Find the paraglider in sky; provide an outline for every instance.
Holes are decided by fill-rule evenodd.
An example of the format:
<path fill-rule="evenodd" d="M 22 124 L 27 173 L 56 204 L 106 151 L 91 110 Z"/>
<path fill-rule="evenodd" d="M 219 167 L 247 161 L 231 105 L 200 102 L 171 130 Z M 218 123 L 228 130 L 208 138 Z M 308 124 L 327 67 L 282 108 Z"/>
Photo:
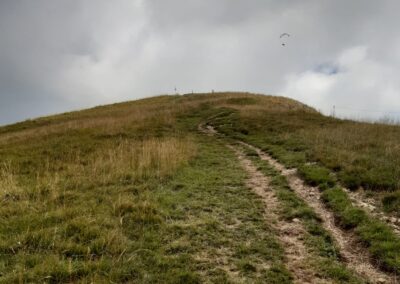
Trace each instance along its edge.
<path fill-rule="evenodd" d="M 286 33 L 282 33 L 280 36 L 280 39 L 287 37 L 290 37 L 290 34 Z M 286 43 L 283 42 L 281 45 L 284 46 L 286 46 Z"/>

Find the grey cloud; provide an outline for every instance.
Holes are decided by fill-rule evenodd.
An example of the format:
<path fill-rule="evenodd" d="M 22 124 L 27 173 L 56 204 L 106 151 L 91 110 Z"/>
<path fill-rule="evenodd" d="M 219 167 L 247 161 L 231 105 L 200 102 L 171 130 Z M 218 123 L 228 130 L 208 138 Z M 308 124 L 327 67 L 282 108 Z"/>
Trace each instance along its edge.
<path fill-rule="evenodd" d="M 396 77 L 400 66 L 400 37 L 397 31 L 399 21 L 396 14 L 400 7 L 400 2 L 385 0 L 377 2 L 372 0 L 337 1 L 321 0 L 282 1 L 262 0 L 226 0 L 216 1 L 194 0 L 135 0 L 92 0 L 78 1 L 56 0 L 5 0 L 0 2 L 0 124 L 49 113 L 170 92 L 177 86 L 180 92 L 220 90 L 238 90 L 285 95 L 305 101 L 313 106 L 327 111 L 333 105 L 353 105 L 359 103 L 365 109 L 381 108 L 388 111 L 400 106 L 400 86 Z M 344 65 L 342 55 L 358 47 L 365 47 L 365 56 L 357 63 Z M 292 35 L 283 49 L 278 35 L 286 31 Z M 368 87 L 367 81 L 375 83 Z"/>

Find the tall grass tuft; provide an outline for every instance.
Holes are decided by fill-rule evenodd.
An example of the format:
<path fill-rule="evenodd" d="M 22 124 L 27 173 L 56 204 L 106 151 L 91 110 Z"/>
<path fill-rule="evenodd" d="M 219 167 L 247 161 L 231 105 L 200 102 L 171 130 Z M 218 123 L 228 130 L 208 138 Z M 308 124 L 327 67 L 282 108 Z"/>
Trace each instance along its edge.
<path fill-rule="evenodd" d="M 104 149 L 102 149 L 90 157 L 88 165 L 84 167 L 83 171 L 89 171 L 89 174 L 84 173 L 84 176 L 92 178 L 94 180 L 100 180 L 104 183 L 117 179 L 121 179 L 140 180 L 150 178 L 163 178 L 173 173 L 179 166 L 188 161 L 195 151 L 195 144 L 189 139 L 181 139 L 169 137 L 167 138 L 150 138 L 144 141 L 126 140 L 122 140 L 116 145 L 110 145 Z"/>

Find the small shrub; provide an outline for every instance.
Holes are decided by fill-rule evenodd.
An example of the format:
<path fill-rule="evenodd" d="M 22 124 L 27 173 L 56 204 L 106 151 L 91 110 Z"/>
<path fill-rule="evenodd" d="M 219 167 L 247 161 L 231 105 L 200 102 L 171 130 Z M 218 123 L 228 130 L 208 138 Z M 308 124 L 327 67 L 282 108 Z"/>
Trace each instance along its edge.
<path fill-rule="evenodd" d="M 367 244 L 372 255 L 378 264 L 379 265 L 386 270 L 391 271 L 398 273 L 400 272 L 400 240 L 387 225 L 375 220 L 370 220 L 365 222 L 356 230 L 360 235 L 362 240 Z"/>
<path fill-rule="evenodd" d="M 340 171 L 338 175 L 339 179 L 342 181 L 345 186 L 351 190 L 355 190 L 359 188 L 361 186 L 362 182 L 362 177 L 361 177 L 359 172 L 356 172 Z"/>
<path fill-rule="evenodd" d="M 329 205 L 335 213 L 339 220 L 341 226 L 346 229 L 350 229 L 358 226 L 362 222 L 368 219 L 367 215 L 363 210 L 353 207 L 352 204 L 347 195 L 342 189 L 336 187 L 336 188 L 325 190 L 322 195 L 323 200 Z"/>
<path fill-rule="evenodd" d="M 317 186 L 325 184 L 332 187 L 335 183 L 335 179 L 332 177 L 330 172 L 328 169 L 315 165 L 304 165 L 300 167 L 299 168 L 299 172 L 300 174 L 306 182 L 312 186 Z"/>
<path fill-rule="evenodd" d="M 398 214 L 400 214 L 400 193 L 398 190 L 397 192 L 391 193 L 386 194 L 382 199 L 382 203 L 383 207 L 386 212 L 394 212 Z"/>

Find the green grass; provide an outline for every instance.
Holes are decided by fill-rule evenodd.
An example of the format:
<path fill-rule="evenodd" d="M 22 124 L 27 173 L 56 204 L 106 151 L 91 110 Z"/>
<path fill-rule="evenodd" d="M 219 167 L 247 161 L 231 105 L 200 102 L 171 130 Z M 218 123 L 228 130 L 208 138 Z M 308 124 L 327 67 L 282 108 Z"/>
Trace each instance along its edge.
<path fill-rule="evenodd" d="M 270 110 L 260 111 L 263 107 L 260 99 L 258 103 L 259 108 L 249 111 L 243 106 L 231 110 L 231 115 L 214 120 L 214 124 L 218 127 L 219 131 L 232 137 L 250 142 L 265 150 L 289 167 L 298 167 L 308 162 L 315 163 L 335 173 L 340 183 L 351 189 L 357 189 L 361 187 L 368 190 L 389 192 L 398 191 L 400 187 L 400 153 L 399 149 L 400 127 L 391 125 L 363 123 L 326 117 L 312 110 L 292 107 L 285 110 Z M 400 205 L 396 204 L 393 212 L 400 211 Z M 375 196 L 378 201 L 381 194 Z"/>
<path fill-rule="evenodd" d="M 376 263 L 384 269 L 392 272 L 399 273 L 400 271 L 400 239 L 389 226 L 378 220 L 369 216 L 362 210 L 353 206 L 346 193 L 340 188 L 336 187 L 334 188 L 329 188 L 324 190 L 322 196 L 324 200 L 333 211 L 341 226 L 346 229 L 353 229 L 356 234 L 369 250 Z"/>
<path fill-rule="evenodd" d="M 296 167 L 309 184 L 318 185 L 342 226 L 355 232 L 383 268 L 399 272 L 398 239 L 386 225 L 365 217 L 364 212 L 352 207 L 347 197 L 334 187 L 338 182 L 355 189 L 361 186 L 372 192 L 381 191 L 384 210 L 394 213 L 399 212 L 398 183 L 400 175 L 399 127 L 358 123 L 325 117 L 299 102 L 284 98 L 243 93 L 219 93 L 176 96 L 162 96 L 29 120 L 0 128 L 0 283 L 31 282 L 57 283 L 62 282 L 129 282 L 148 283 L 249 282 L 286 283 L 291 281 L 291 276 L 285 268 L 282 249 L 275 238 L 275 234 L 264 220 L 262 201 L 244 186 L 245 175 L 230 151 L 213 137 L 197 135 L 199 122 L 209 122 L 228 138 L 239 139 L 258 146 L 289 167 Z M 321 231 L 319 220 L 311 210 L 289 190 L 283 179 L 267 169 L 263 170 L 271 175 L 283 207 L 281 214 L 287 218 L 299 218 L 306 225 L 309 247 L 322 263 L 317 267 L 322 275 L 338 281 L 352 281 L 351 275 L 338 264 L 337 251 L 326 232 Z"/>
<path fill-rule="evenodd" d="M 378 265 L 386 270 L 398 273 L 400 272 L 400 239 L 389 226 L 370 216 L 363 210 L 354 206 L 349 197 L 341 188 L 336 186 L 335 180 L 327 169 L 321 166 L 315 165 L 303 165 L 298 168 L 300 174 L 308 184 L 319 187 L 322 191 L 322 198 L 332 210 L 334 213 L 339 225 L 346 230 L 352 229 L 370 252 L 373 258 Z M 288 212 L 299 212 L 293 209 L 297 207 L 293 204 L 287 208 Z M 309 214 L 308 210 L 300 209 L 299 217 L 303 214 Z"/>
<path fill-rule="evenodd" d="M 392 150 L 399 146 L 395 139 L 400 132 L 400 128 L 394 126 L 376 125 L 338 120 L 323 116 L 315 112 L 297 110 L 293 111 L 269 112 L 245 114 L 233 109 L 229 116 L 220 117 L 213 122 L 219 131 L 232 138 L 239 139 L 252 144 L 262 149 L 287 166 L 298 168 L 301 176 L 307 183 L 313 186 L 319 186 L 323 193 L 324 200 L 333 211 L 338 222 L 344 229 L 353 230 L 359 239 L 370 252 L 376 263 L 384 269 L 396 273 L 400 273 L 400 239 L 389 226 L 376 219 L 369 216 L 361 209 L 353 206 L 347 194 L 340 188 L 335 186 L 340 182 L 352 188 L 363 186 L 371 191 L 392 190 L 396 189 L 400 176 L 398 172 L 400 160 Z M 383 200 L 385 210 L 390 211 L 398 211 L 397 192 L 387 194 Z M 248 130 L 248 135 L 243 135 L 241 129 L 244 124 Z M 339 138 L 331 136 L 325 129 L 331 129 Z M 351 164 L 349 158 L 352 158 Z"/>
<path fill-rule="evenodd" d="M 279 279 L 285 279 L 285 283 L 290 280 L 290 274 L 283 268 L 283 251 L 275 239 L 274 234 L 269 228 L 263 217 L 263 205 L 261 200 L 244 186 L 243 181 L 245 176 L 240 166 L 236 162 L 232 153 L 222 144 L 212 145 L 215 138 L 206 137 L 201 140 L 201 147 L 199 155 L 190 168 L 180 172 L 174 180 L 172 192 L 164 191 L 170 202 L 171 208 L 178 207 L 179 211 L 173 210 L 168 215 L 172 225 L 170 233 L 174 246 L 174 251 L 189 250 L 192 254 L 197 255 L 198 265 L 194 270 L 203 271 L 203 279 L 215 282 L 230 278 L 219 261 L 225 259 L 228 267 L 239 273 L 239 279 L 248 279 L 252 282 L 257 281 L 272 283 L 277 283 Z M 180 240 L 187 247 L 183 248 L 179 245 Z M 182 232 L 181 236 L 176 236 L 177 232 Z M 275 278 L 269 278 L 273 274 Z"/>
<path fill-rule="evenodd" d="M 398 208 L 400 208 L 400 192 L 396 192 L 392 193 L 389 193 L 385 195 L 382 199 L 382 201 L 383 207 L 386 212 L 394 213 L 400 216 L 400 211 L 398 211 Z"/>
<path fill-rule="evenodd" d="M 204 282 L 225 283 L 236 282 L 291 283 L 291 276 L 284 266 L 283 251 L 263 216 L 264 211 L 262 201 L 244 186 L 245 175 L 231 152 L 221 143 L 212 138 L 197 134 L 197 123 L 217 112 L 207 102 L 209 98 L 200 97 L 196 100 L 177 97 L 161 97 L 137 102 L 106 106 L 86 111 L 39 119 L 1 128 L 0 143 L 0 184 L 0 283 L 26 282 L 31 283 L 89 282 L 102 283 L 106 282 L 167 283 L 197 283 Z M 68 125 L 69 120 L 80 120 L 84 127 L 74 124 Z M 142 106 L 148 113 L 138 113 Z M 133 115 L 128 119 L 119 113 Z"/>
<path fill-rule="evenodd" d="M 280 174 L 265 161 L 261 160 L 257 154 L 252 149 L 244 148 L 245 152 L 258 167 L 258 169 L 271 178 L 271 184 L 276 193 L 278 198 L 282 205 L 280 215 L 289 220 L 300 219 L 306 231 L 305 242 L 314 259 L 310 260 L 314 268 L 320 276 L 338 283 L 362 283 L 362 281 L 355 276 L 354 272 L 348 270 L 341 260 L 340 253 L 335 245 L 331 236 L 322 226 L 321 221 L 312 208 L 307 205 L 290 187 L 285 177 Z"/>
<path fill-rule="evenodd" d="M 335 183 L 335 178 L 334 178 L 329 170 L 323 167 L 316 165 L 308 165 L 306 164 L 299 167 L 298 171 L 301 177 L 302 177 L 304 181 L 313 186 L 326 186 L 331 187 L 336 184 Z"/>

